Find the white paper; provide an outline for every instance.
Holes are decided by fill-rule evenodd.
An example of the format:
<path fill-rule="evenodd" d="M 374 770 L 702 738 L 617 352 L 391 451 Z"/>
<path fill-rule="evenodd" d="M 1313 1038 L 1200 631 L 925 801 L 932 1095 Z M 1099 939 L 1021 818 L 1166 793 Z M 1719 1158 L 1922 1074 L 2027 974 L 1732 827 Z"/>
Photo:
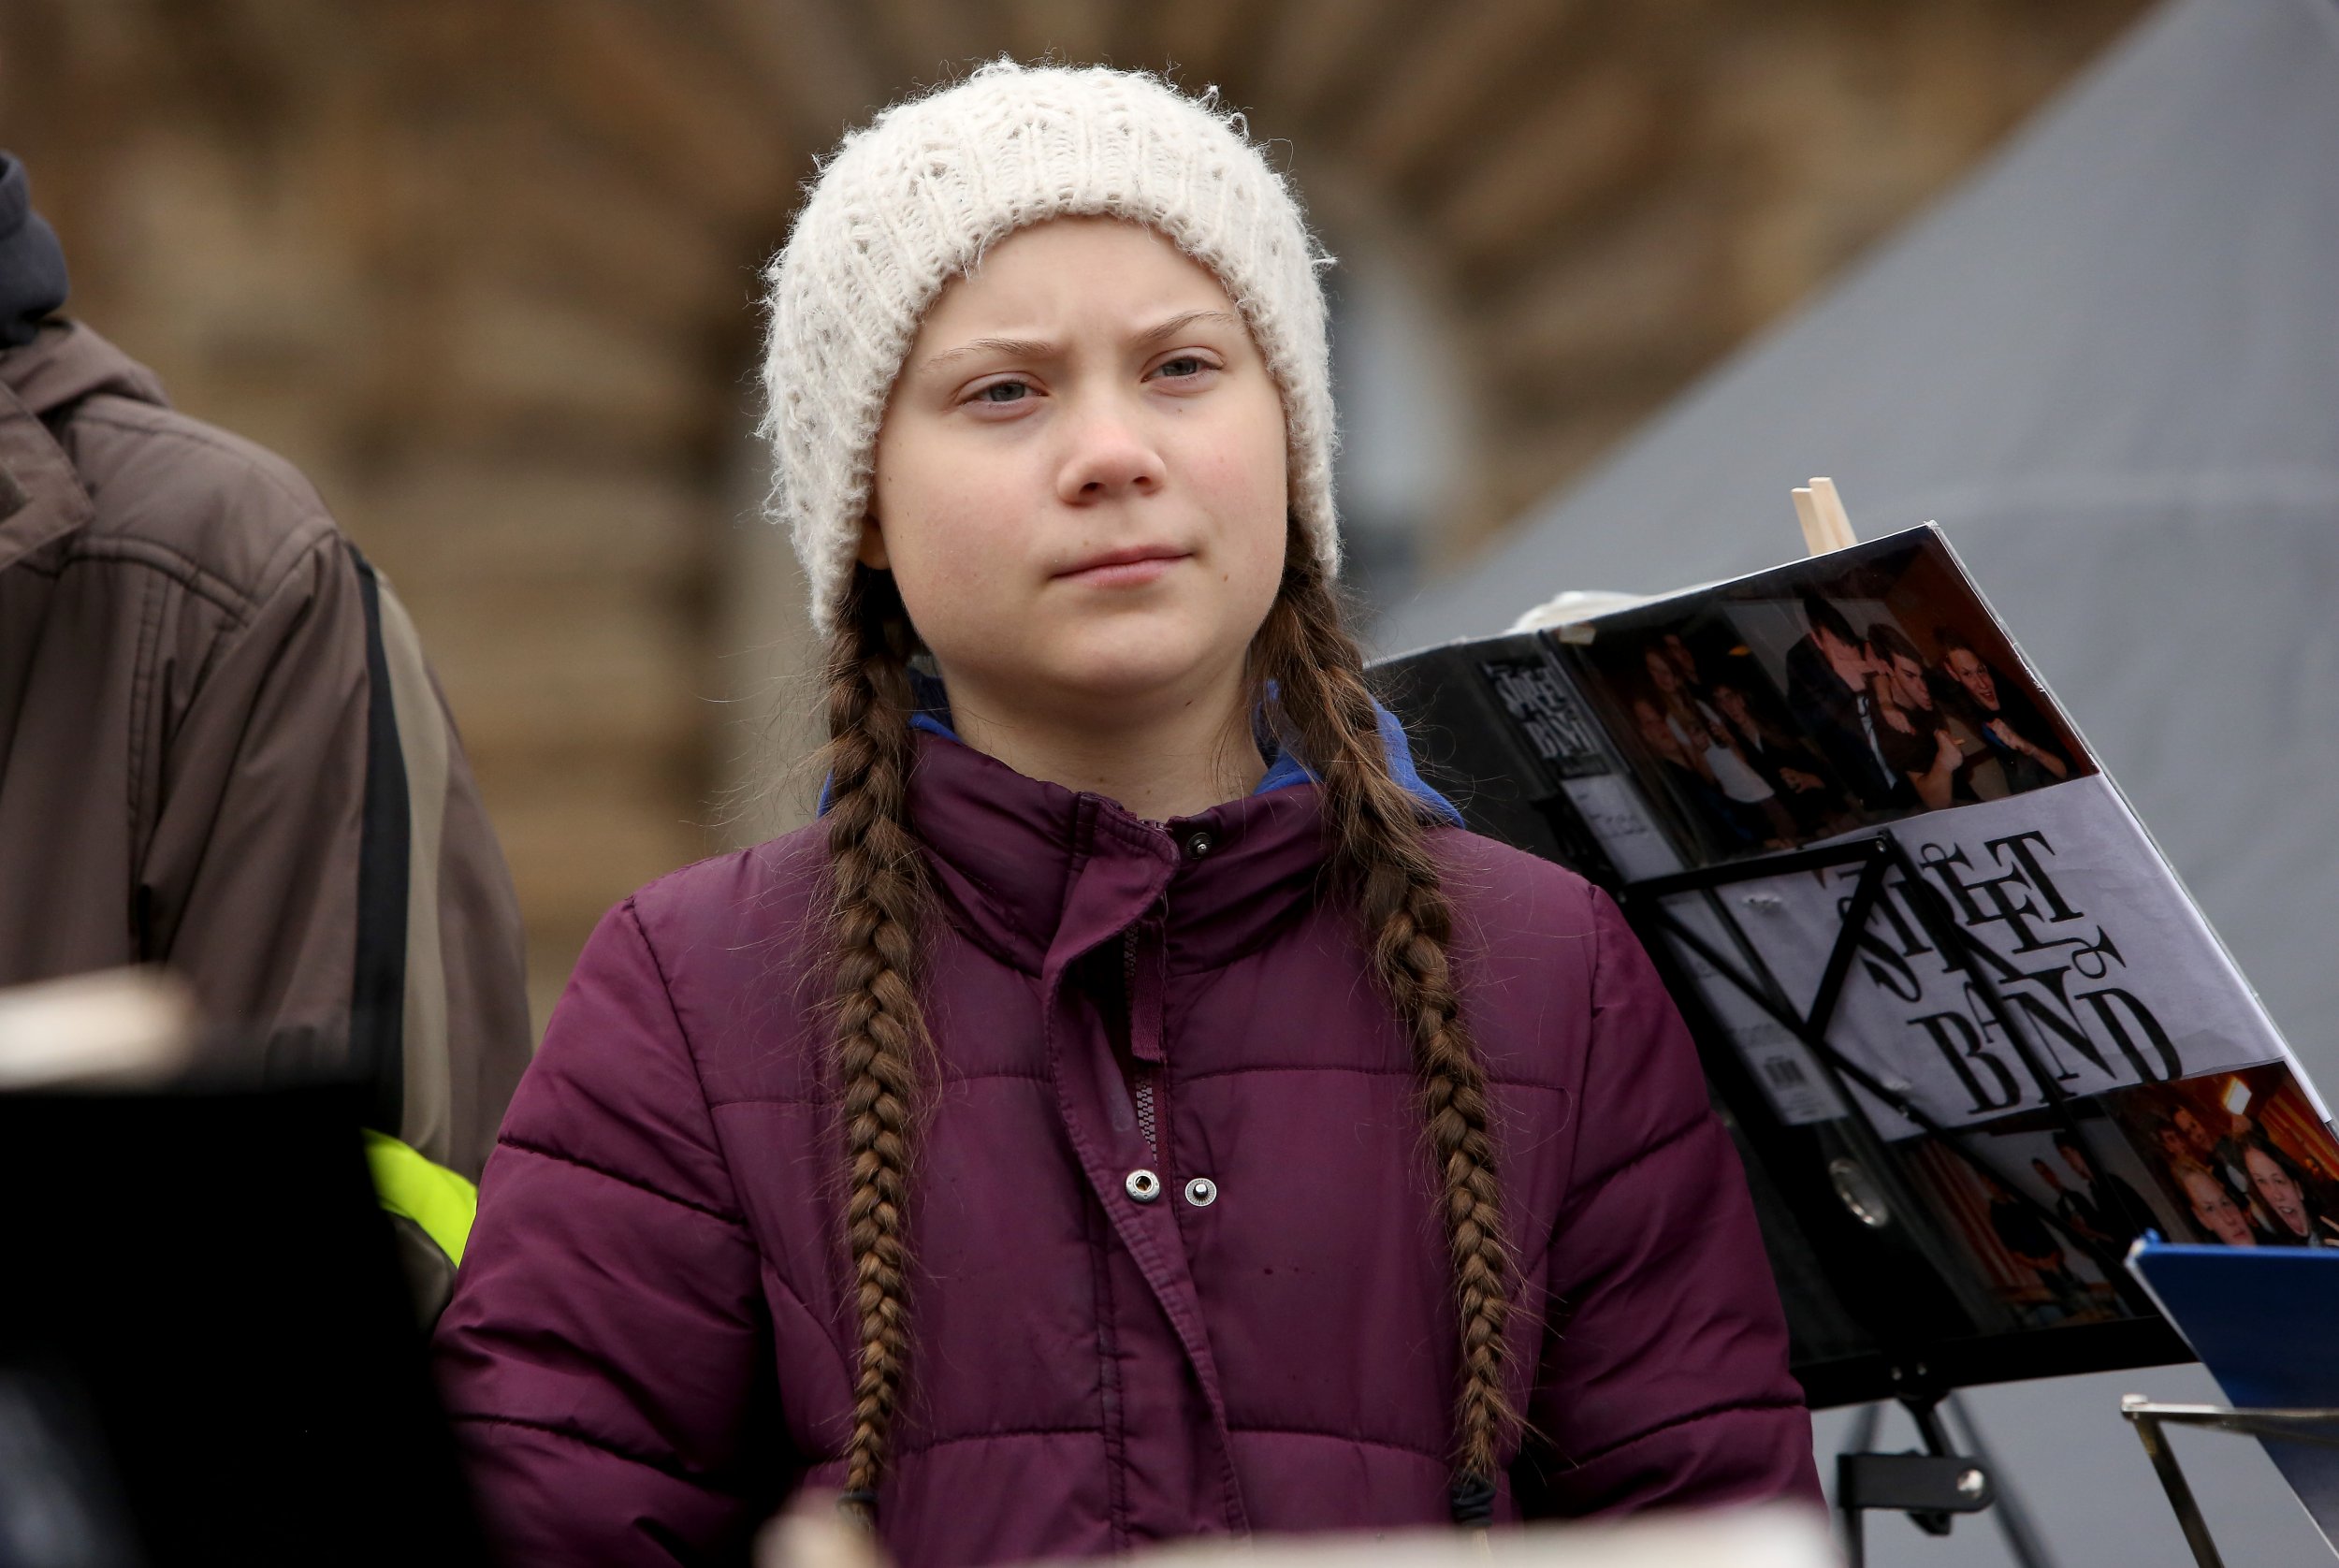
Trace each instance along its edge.
<path fill-rule="evenodd" d="M 1650 818 L 1636 790 L 1618 773 L 1607 773 L 1565 779 L 1562 789 L 1619 874 L 1628 882 L 1673 874 L 1682 869 L 1681 861 L 1670 840 Z"/>

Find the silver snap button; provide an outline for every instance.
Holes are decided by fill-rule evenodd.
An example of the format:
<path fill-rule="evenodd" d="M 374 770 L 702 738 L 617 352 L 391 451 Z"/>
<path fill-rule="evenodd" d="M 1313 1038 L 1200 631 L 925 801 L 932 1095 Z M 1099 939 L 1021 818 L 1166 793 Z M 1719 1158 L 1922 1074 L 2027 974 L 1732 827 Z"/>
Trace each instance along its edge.
<path fill-rule="evenodd" d="M 1189 1180 L 1184 1188 L 1185 1199 L 1194 1207 L 1206 1207 L 1213 1203 L 1219 1192 L 1213 1181 L 1204 1177 L 1197 1177 Z"/>
<path fill-rule="evenodd" d="M 1150 1169 L 1139 1169 L 1129 1172 L 1125 1179 L 1125 1189 L 1132 1199 L 1140 1203 L 1152 1203 L 1160 1196 L 1161 1183 L 1156 1174 Z"/>
<path fill-rule="evenodd" d="M 1190 859 L 1199 860 L 1208 855 L 1215 848 L 1215 835 L 1208 830 L 1197 830 L 1186 836 L 1184 846 L 1185 853 Z"/>

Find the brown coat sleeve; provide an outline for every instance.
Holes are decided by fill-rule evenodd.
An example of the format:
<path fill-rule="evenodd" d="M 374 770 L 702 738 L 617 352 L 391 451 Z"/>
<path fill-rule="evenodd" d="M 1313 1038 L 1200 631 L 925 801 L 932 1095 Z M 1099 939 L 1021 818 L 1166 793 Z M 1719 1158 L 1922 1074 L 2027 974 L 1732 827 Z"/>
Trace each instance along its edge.
<path fill-rule="evenodd" d="M 282 1056 L 350 1051 L 377 1088 L 374 1121 L 430 1159 L 475 1180 L 530 1049 L 521 939 L 515 893 L 454 732 L 404 612 L 346 540 L 332 531 L 312 532 L 240 622 L 219 631 L 211 646 L 157 650 L 163 753 L 156 809 L 139 863 L 139 896 L 150 953 L 190 978 L 210 1015 L 268 1030 Z"/>

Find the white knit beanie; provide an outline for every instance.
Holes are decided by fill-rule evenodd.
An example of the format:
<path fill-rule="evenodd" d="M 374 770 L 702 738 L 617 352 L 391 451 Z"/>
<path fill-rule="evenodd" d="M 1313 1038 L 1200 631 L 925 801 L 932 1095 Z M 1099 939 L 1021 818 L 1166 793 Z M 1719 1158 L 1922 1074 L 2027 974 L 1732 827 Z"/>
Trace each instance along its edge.
<path fill-rule="evenodd" d="M 925 312 L 945 284 L 1014 230 L 1061 215 L 1108 215 L 1150 225 L 1213 272 L 1239 308 L 1281 392 L 1286 428 L 1291 508 L 1329 574 L 1337 572 L 1339 548 L 1331 490 L 1332 416 L 1325 304 L 1316 271 L 1330 262 L 1311 239 L 1292 192 L 1213 94 L 1190 98 L 1153 75 L 1101 68 L 1026 67 L 1003 59 L 956 84 L 893 107 L 848 138 L 822 168 L 780 254 L 767 269 L 766 434 L 774 450 L 773 519 L 786 522 L 810 583 L 812 621 L 823 636 L 832 631 L 850 583 L 870 487 L 875 443 L 892 387 Z"/>

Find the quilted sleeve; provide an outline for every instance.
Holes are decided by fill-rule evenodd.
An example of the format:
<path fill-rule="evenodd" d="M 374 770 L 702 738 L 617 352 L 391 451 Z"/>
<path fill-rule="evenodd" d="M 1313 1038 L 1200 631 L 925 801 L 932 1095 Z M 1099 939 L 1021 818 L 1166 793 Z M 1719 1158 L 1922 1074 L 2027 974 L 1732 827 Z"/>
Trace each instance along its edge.
<path fill-rule="evenodd" d="M 1529 1404 L 1530 1441 L 1513 1474 L 1515 1494 L 1527 1516 L 1573 1516 L 1787 1498 L 1820 1503 L 1808 1415 L 1788 1367 L 1785 1324 L 1736 1149 L 1709 1105 L 1694 1047 L 1648 957 L 1608 897 L 1595 893 L 1591 1037 L 1580 1084 L 1577 1143 L 1548 1267 L 1552 1313 Z"/>
<path fill-rule="evenodd" d="M 659 960 L 630 900 L 606 917 L 589 942 L 516 1096 L 484 1175 L 479 1211 L 452 1299 L 434 1338 L 434 1367 L 481 1513 L 502 1561 L 516 1564 L 663 1564 L 738 1553 L 792 1468 L 780 1433 L 757 1250 L 744 1223 Z"/>

